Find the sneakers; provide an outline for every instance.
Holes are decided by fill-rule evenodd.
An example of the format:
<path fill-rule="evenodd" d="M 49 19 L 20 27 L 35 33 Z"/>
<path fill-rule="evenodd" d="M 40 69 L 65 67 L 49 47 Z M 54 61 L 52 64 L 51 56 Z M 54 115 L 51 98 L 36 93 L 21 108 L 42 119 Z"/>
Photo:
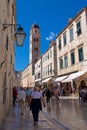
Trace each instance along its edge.
<path fill-rule="evenodd" d="M 33 126 L 34 124 L 34 126 L 38 126 L 38 122 L 34 122 Z"/>
<path fill-rule="evenodd" d="M 23 115 L 23 113 L 20 114 Z"/>

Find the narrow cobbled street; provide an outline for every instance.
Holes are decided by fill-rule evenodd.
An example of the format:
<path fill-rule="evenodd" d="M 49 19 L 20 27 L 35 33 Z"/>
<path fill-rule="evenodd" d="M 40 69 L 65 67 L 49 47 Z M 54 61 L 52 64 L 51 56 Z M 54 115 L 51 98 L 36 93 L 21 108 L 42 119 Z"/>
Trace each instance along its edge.
<path fill-rule="evenodd" d="M 52 98 L 50 103 L 48 103 L 45 109 L 44 108 L 42 112 L 40 112 L 40 116 L 38 126 L 34 126 L 33 124 L 33 120 L 32 115 L 30 110 L 29 112 L 29 108 L 25 108 L 25 112 L 23 116 L 22 117 L 19 113 L 17 104 L 16 103 L 16 107 L 12 108 L 11 109 L 1 127 L 0 130 L 86 130 L 87 115 L 86 112 L 87 107 L 87 103 L 78 102 L 80 101 L 77 99 L 61 99 L 60 103 L 56 104 L 54 99 Z"/>

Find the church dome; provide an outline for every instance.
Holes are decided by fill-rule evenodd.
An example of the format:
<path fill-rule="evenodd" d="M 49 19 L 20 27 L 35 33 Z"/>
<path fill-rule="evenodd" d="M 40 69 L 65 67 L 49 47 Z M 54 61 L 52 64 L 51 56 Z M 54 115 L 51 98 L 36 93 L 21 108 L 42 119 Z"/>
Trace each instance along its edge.
<path fill-rule="evenodd" d="M 33 24 L 31 27 L 31 29 L 36 28 L 40 29 L 38 28 L 40 27 L 36 24 Z"/>

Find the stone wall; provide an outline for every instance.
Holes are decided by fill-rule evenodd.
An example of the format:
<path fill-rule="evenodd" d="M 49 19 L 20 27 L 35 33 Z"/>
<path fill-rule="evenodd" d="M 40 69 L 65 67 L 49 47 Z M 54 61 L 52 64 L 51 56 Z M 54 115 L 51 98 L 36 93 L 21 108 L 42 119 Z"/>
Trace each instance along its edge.
<path fill-rule="evenodd" d="M 7 0 L 0 0 L 0 126 L 5 117 L 7 113 L 10 108 L 11 103 L 12 99 L 12 94 L 11 90 L 12 86 L 12 81 L 14 74 L 14 28 L 12 27 L 3 26 L 3 24 L 11 24 L 15 23 L 15 0 L 5 1 Z M 2 28 L 5 27 L 7 28 Z"/>

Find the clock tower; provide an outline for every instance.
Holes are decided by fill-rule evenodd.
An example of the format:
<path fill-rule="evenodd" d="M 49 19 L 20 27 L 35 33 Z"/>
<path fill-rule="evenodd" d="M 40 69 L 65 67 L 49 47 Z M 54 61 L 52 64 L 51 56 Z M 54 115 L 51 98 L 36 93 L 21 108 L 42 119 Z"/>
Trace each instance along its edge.
<path fill-rule="evenodd" d="M 32 68 L 32 75 L 34 75 L 35 71 L 35 64 L 40 56 L 40 29 L 38 25 L 37 24 L 33 24 L 31 27 L 30 32 L 30 59 L 29 60 L 32 67 L 31 70 Z"/>

